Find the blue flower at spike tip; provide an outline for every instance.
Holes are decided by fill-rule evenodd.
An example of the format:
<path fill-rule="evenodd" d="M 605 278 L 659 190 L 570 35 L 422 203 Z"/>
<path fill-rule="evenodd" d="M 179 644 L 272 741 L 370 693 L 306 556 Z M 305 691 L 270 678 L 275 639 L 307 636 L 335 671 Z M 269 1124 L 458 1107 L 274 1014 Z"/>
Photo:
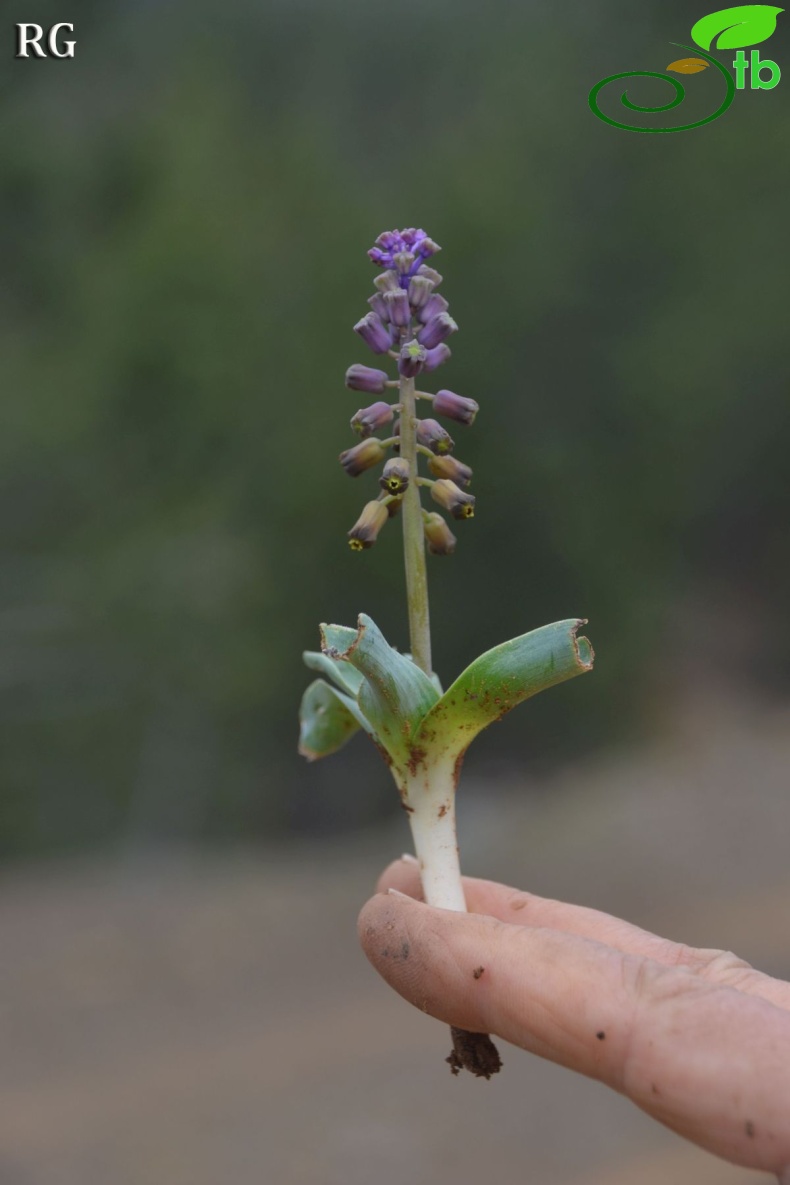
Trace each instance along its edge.
<path fill-rule="evenodd" d="M 369 258 L 379 266 L 385 268 L 395 268 L 400 274 L 401 287 L 407 288 L 411 277 L 416 274 L 425 261 L 441 249 L 434 241 L 430 239 L 424 230 L 416 228 L 405 228 L 401 230 L 384 231 L 376 240 L 376 245 L 368 251 Z M 412 260 L 406 261 L 402 259 L 406 255 L 414 256 Z M 402 256 L 401 260 L 397 260 L 396 256 Z M 404 268 L 405 262 L 409 265 Z"/>

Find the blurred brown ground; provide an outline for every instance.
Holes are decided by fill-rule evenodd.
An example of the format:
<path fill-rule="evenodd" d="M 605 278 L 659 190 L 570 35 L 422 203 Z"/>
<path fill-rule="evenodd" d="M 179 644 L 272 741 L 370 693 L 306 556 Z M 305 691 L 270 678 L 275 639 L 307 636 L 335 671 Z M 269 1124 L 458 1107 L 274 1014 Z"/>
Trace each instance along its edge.
<path fill-rule="evenodd" d="M 7 871 L 0 887 L 2 1061 L 0 1065 L 0 1185 L 367 1185 L 477 1184 L 494 1176 L 499 1185 L 744 1185 L 769 1178 L 728 1166 L 685 1144 L 605 1088 L 503 1045 L 505 1072 L 491 1083 L 451 1078 L 443 1059 L 450 1047 L 444 1027 L 410 1008 L 379 981 L 356 947 L 355 918 L 382 865 L 409 845 L 406 826 L 400 819 L 383 831 L 336 843 L 220 855 L 173 853 Z M 787 939 L 790 710 L 767 706 L 716 689 L 690 697 L 651 745 L 565 771 L 548 785 L 511 785 L 483 795 L 471 769 L 460 810 L 461 846 L 466 870 L 613 911 L 681 941 L 731 949 L 771 973 L 790 978 L 790 944 Z"/>

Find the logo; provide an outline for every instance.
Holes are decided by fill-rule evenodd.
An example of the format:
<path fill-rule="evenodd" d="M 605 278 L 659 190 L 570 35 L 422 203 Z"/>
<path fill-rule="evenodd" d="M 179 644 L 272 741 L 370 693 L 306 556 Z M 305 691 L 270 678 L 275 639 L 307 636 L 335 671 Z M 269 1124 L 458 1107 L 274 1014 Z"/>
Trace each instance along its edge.
<path fill-rule="evenodd" d="M 659 106 L 642 106 L 631 101 L 625 89 L 620 96 L 620 104 L 630 111 L 647 114 L 663 113 L 679 106 L 687 96 L 682 83 L 668 74 L 651 71 L 628 71 L 610 76 L 597 83 L 590 92 L 588 102 L 593 114 L 606 123 L 619 129 L 644 133 L 668 133 L 685 131 L 708 124 L 723 114 L 731 104 L 737 90 L 744 90 L 748 83 L 751 90 L 770 90 L 778 85 L 782 72 L 776 62 L 761 57 L 758 50 L 752 48 L 748 59 L 743 49 L 760 44 L 770 38 L 776 29 L 777 17 L 784 9 L 767 5 L 758 4 L 733 7 L 713 13 L 697 21 L 691 29 L 691 37 L 699 49 L 678 43 L 670 43 L 690 52 L 693 56 L 680 58 L 670 63 L 665 69 L 674 73 L 689 75 L 701 73 L 712 67 L 723 77 L 725 93 L 719 107 L 711 115 L 678 126 L 662 127 L 645 127 L 618 120 L 600 110 L 599 96 L 603 88 L 622 79 L 641 78 L 660 79 L 670 84 L 674 91 L 674 97 Z M 734 74 L 708 51 L 712 49 L 738 51 L 732 63 Z"/>
<path fill-rule="evenodd" d="M 47 32 L 40 24 L 30 23 L 20 23 L 16 25 L 16 58 L 27 58 L 31 55 L 40 58 L 54 57 L 59 58 L 74 58 L 75 52 L 76 40 L 65 40 L 62 31 L 74 34 L 74 24 L 65 22 L 53 25 Z M 42 45 L 44 39 L 46 44 Z"/>

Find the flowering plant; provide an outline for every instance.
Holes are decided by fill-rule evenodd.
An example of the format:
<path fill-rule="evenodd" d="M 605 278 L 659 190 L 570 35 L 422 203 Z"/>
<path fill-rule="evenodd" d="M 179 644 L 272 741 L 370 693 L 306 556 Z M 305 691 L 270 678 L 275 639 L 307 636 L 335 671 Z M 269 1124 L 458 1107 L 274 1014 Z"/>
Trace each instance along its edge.
<path fill-rule="evenodd" d="M 443 277 L 426 261 L 441 249 L 421 230 L 410 228 L 382 233 L 368 254 L 379 268 L 370 310 L 353 328 L 374 353 L 397 361 L 398 379 L 381 370 L 355 363 L 346 372 L 347 387 L 379 398 L 352 416 L 351 427 L 362 440 L 339 456 L 346 473 L 355 477 L 383 463 L 378 496 L 368 502 L 348 535 L 353 551 L 369 550 L 390 518 L 402 516 L 411 653 L 404 655 L 388 644 L 370 616 L 360 614 L 356 629 L 337 625 L 321 625 L 321 651 L 305 652 L 304 663 L 320 675 L 305 691 L 300 709 L 300 752 L 311 761 L 335 752 L 358 730 L 368 732 L 389 766 L 409 818 L 426 902 L 435 906 L 465 912 L 455 825 L 455 793 L 465 752 L 476 734 L 533 694 L 593 668 L 593 651 L 587 639 L 577 633 L 584 619 L 565 619 L 507 641 L 478 657 L 445 691 L 432 669 L 426 555 L 447 556 L 455 551 L 456 539 L 443 515 L 422 509 L 422 489 L 457 522 L 473 518 L 476 499 L 468 491 L 473 471 L 453 456 L 454 441 L 437 419 L 417 416 L 418 402 L 428 402 L 435 414 L 465 426 L 473 424 L 479 409 L 475 401 L 444 388 L 433 394 L 417 389 L 415 380 L 443 365 L 452 355 L 446 341 L 458 328 L 439 289 Z M 452 1029 L 451 1071 L 463 1068 L 488 1079 L 502 1064 L 489 1036 Z M 384 440 L 374 434 L 391 424 L 392 434 Z M 431 477 L 420 476 L 419 461 L 424 460 Z M 380 398 L 397 388 L 397 403 Z"/>

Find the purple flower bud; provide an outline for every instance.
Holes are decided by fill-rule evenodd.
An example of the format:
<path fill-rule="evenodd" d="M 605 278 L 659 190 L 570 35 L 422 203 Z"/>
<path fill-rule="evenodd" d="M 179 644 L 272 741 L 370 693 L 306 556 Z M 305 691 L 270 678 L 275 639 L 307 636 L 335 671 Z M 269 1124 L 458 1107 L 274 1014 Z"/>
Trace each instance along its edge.
<path fill-rule="evenodd" d="M 432 281 L 425 277 L 417 275 L 411 278 L 408 289 L 408 299 L 411 306 L 415 311 L 423 307 L 432 293 L 434 286 Z"/>
<path fill-rule="evenodd" d="M 428 265 L 422 264 L 418 269 L 416 274 L 427 278 L 433 282 L 434 288 L 438 288 L 441 283 L 443 278 L 440 273 Z"/>
<path fill-rule="evenodd" d="M 426 372 L 431 372 L 441 365 L 451 357 L 451 350 L 445 343 L 441 343 L 433 349 L 427 351 L 426 357 L 423 368 Z"/>
<path fill-rule="evenodd" d="M 381 293 L 400 288 L 400 279 L 396 271 L 390 270 L 386 270 L 374 278 L 374 284 Z"/>
<path fill-rule="evenodd" d="M 354 326 L 354 331 L 359 334 L 373 352 L 379 354 L 385 353 L 389 350 L 392 340 L 389 331 L 376 313 L 370 312 Z"/>
<path fill-rule="evenodd" d="M 410 323 L 411 311 L 408 297 L 404 289 L 400 288 L 396 291 L 391 291 L 384 294 L 381 299 L 386 303 L 388 319 L 394 326 L 405 327 Z"/>
<path fill-rule="evenodd" d="M 386 372 L 359 364 L 354 364 L 348 368 L 345 377 L 345 385 L 353 390 L 376 394 L 382 394 L 385 390 L 389 377 Z"/>
<path fill-rule="evenodd" d="M 418 318 L 424 325 L 440 313 L 446 312 L 449 308 L 449 303 L 441 294 L 433 293 L 418 312 Z"/>
<path fill-rule="evenodd" d="M 393 457 L 388 460 L 379 481 L 380 486 L 389 494 L 402 495 L 408 487 L 410 475 L 410 467 L 408 461 L 399 457 Z"/>
<path fill-rule="evenodd" d="M 359 409 L 350 422 L 351 428 L 363 438 L 369 438 L 375 432 L 393 420 L 394 416 L 393 410 L 390 404 L 380 401 L 366 408 Z"/>
<path fill-rule="evenodd" d="M 446 430 L 436 420 L 429 418 L 417 421 L 417 442 L 428 448 L 436 455 L 451 453 L 454 447 L 454 442 Z"/>
<path fill-rule="evenodd" d="M 441 247 L 428 237 L 424 237 L 419 243 L 416 248 L 419 254 L 424 258 L 429 257 L 437 253 L 441 250 Z"/>
<path fill-rule="evenodd" d="M 448 390 L 443 389 L 436 394 L 433 400 L 433 408 L 434 412 L 463 424 L 470 425 L 474 422 L 479 406 L 477 402 L 471 399 L 460 396 Z"/>
<path fill-rule="evenodd" d="M 402 496 L 390 496 L 385 503 L 388 512 L 388 516 L 391 518 L 395 517 L 399 512 L 401 508 L 403 500 Z"/>
<path fill-rule="evenodd" d="M 382 232 L 376 239 L 374 244 L 385 251 L 397 250 L 401 248 L 403 242 L 402 235 L 396 230 Z"/>
<path fill-rule="evenodd" d="M 431 349 L 437 346 L 458 329 L 456 322 L 445 311 L 435 316 L 417 332 L 417 341 L 427 349 Z"/>
<path fill-rule="evenodd" d="M 407 378 L 413 378 L 421 371 L 427 352 L 425 348 L 414 339 L 402 346 L 398 363 L 399 374 Z"/>
<path fill-rule="evenodd" d="M 390 318 L 387 304 L 382 293 L 378 292 L 368 298 L 368 302 L 372 309 L 385 324 L 389 323 Z"/>
<path fill-rule="evenodd" d="M 452 480 L 442 479 L 434 482 L 431 488 L 431 496 L 438 504 L 451 513 L 455 519 L 474 518 L 475 499 L 473 495 L 465 493 Z"/>
<path fill-rule="evenodd" d="M 428 460 L 428 469 L 435 478 L 452 480 L 458 487 L 466 488 L 470 485 L 473 474 L 472 469 L 452 456 L 446 455 L 439 456 L 435 455 Z"/>
<path fill-rule="evenodd" d="M 430 554 L 443 556 L 452 554 L 455 550 L 457 541 L 442 516 L 435 512 L 425 513 L 424 520 L 424 533 Z"/>
<path fill-rule="evenodd" d="M 348 533 L 349 545 L 352 550 L 358 551 L 370 548 L 374 544 L 381 529 L 389 517 L 388 509 L 382 501 L 370 501 L 365 506 L 359 519 Z"/>
<path fill-rule="evenodd" d="M 414 254 L 408 251 L 401 251 L 392 256 L 392 261 L 401 277 L 410 276 L 412 268 L 415 263 L 415 258 Z"/>
<path fill-rule="evenodd" d="M 381 441 L 372 436 L 340 454 L 339 459 L 346 473 L 350 476 L 355 477 L 384 460 L 386 454 Z"/>

